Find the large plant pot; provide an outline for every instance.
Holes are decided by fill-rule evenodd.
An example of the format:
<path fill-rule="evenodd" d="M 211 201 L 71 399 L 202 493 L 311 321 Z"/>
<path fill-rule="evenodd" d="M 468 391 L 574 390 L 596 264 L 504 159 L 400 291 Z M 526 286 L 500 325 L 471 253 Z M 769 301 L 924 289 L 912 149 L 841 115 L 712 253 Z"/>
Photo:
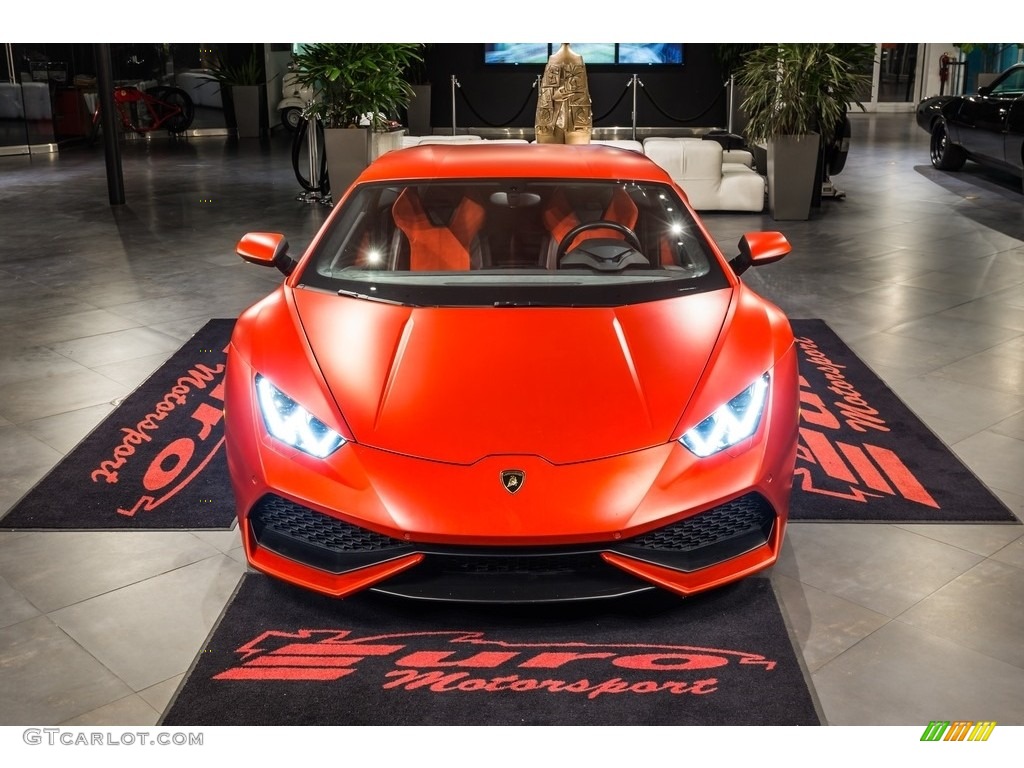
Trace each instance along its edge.
<path fill-rule="evenodd" d="M 267 98 L 265 87 L 260 85 L 233 85 L 228 89 L 229 93 L 230 112 L 227 116 L 230 129 L 234 127 L 236 135 L 240 138 L 258 138 L 267 122 L 265 118 Z"/>
<path fill-rule="evenodd" d="M 414 85 L 412 87 L 414 95 L 407 109 L 409 136 L 426 136 L 432 134 L 431 117 L 431 85 Z"/>
<path fill-rule="evenodd" d="M 324 131 L 324 147 L 331 191 L 335 200 L 339 200 L 341 196 L 358 175 L 375 159 L 386 152 L 401 147 L 401 138 L 405 131 L 395 131 L 383 133 L 372 131 L 368 128 L 329 128 Z"/>
<path fill-rule="evenodd" d="M 767 146 L 767 173 L 769 197 L 769 211 L 775 220 L 805 220 L 809 218 L 814 189 L 817 178 L 817 166 L 820 138 L 818 134 L 794 136 L 780 136 L 769 140 Z"/>

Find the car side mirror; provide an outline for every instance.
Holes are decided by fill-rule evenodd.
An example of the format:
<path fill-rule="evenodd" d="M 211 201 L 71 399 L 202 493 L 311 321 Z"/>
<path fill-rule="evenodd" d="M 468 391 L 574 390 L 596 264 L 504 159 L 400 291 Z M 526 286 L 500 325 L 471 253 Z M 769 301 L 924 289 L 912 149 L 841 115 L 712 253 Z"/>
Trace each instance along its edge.
<path fill-rule="evenodd" d="M 991 86 L 985 85 L 987 86 L 982 86 L 978 88 L 978 95 L 983 96 L 988 96 L 992 90 Z"/>
<path fill-rule="evenodd" d="M 245 261 L 262 266 L 272 266 L 277 268 L 286 276 L 291 274 L 298 263 L 288 253 L 289 245 L 287 240 L 283 234 L 275 233 L 255 232 L 245 234 L 236 245 L 236 253 Z"/>
<path fill-rule="evenodd" d="M 738 243 L 740 253 L 729 262 L 736 275 L 740 275 L 752 266 L 760 266 L 778 261 L 786 255 L 791 252 L 791 245 L 787 239 L 781 232 L 773 231 L 745 233 Z"/>

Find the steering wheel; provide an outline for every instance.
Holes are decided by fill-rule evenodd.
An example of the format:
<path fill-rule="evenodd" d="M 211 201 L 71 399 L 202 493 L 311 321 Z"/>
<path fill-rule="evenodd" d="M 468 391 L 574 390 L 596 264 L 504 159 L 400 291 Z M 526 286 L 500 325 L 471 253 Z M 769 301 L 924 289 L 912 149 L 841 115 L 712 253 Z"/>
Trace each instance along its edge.
<path fill-rule="evenodd" d="M 636 233 L 628 227 L 618 222 L 604 219 L 582 223 L 571 229 L 559 242 L 556 252 L 555 263 L 559 263 L 576 237 L 583 232 L 595 229 L 611 229 L 620 233 L 624 236 L 627 243 L 637 252 L 642 252 L 642 246 Z"/>

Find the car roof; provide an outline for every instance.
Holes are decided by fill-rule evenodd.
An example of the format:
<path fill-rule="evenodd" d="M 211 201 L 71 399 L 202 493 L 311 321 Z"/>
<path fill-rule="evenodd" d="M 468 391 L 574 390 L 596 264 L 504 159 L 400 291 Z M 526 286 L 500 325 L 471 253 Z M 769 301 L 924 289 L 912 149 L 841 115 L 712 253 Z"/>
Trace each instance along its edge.
<path fill-rule="evenodd" d="M 670 182 L 670 177 L 658 165 L 642 154 L 629 150 L 601 145 L 562 145 L 514 144 L 481 142 L 470 144 L 432 144 L 391 151 L 381 156 L 362 173 L 357 181 L 384 181 L 398 179 L 518 178 L 566 178 L 622 180 L 663 183 Z"/>

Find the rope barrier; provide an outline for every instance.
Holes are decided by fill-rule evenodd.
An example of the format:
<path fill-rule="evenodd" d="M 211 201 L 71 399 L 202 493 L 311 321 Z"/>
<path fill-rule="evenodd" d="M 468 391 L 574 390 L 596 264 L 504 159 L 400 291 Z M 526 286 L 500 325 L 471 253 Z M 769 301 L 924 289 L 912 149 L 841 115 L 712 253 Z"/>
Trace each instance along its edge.
<path fill-rule="evenodd" d="M 595 124 L 605 119 L 615 111 L 621 103 L 626 94 L 630 89 L 632 82 L 629 80 L 617 100 L 609 110 L 600 116 L 593 116 L 592 121 Z"/>
<path fill-rule="evenodd" d="M 502 122 L 492 122 L 483 117 L 474 106 L 457 80 L 455 84 L 465 105 L 477 120 L 488 127 L 499 128 L 509 126 L 520 117 L 534 97 L 533 91 L 537 88 L 539 81 L 539 77 L 530 85 L 530 91 L 519 108 L 512 117 Z M 679 123 L 691 123 L 699 120 L 712 110 L 721 98 L 725 91 L 725 84 L 707 107 L 697 114 L 689 117 L 677 117 L 667 112 L 657 103 L 642 82 L 637 81 L 643 93 L 655 110 L 668 120 Z M 609 117 L 620 105 L 634 83 L 631 79 L 625 86 L 613 105 L 602 115 L 591 117 L 594 125 Z"/>
<path fill-rule="evenodd" d="M 509 119 L 503 122 L 497 123 L 491 122 L 485 119 L 474 107 L 467 96 L 464 90 L 459 85 L 459 92 L 462 96 L 464 102 L 474 116 L 486 126 L 498 128 L 508 126 L 522 114 L 533 97 L 533 91 L 536 87 L 537 79 L 531 86 L 526 98 L 516 113 Z"/>
<path fill-rule="evenodd" d="M 724 84 L 722 88 L 706 108 L 695 116 L 684 118 L 679 118 L 668 113 L 659 106 L 644 86 L 642 91 L 653 107 L 664 117 L 675 122 L 683 123 L 694 122 L 705 116 L 717 103 L 722 96 L 725 90 Z"/>

